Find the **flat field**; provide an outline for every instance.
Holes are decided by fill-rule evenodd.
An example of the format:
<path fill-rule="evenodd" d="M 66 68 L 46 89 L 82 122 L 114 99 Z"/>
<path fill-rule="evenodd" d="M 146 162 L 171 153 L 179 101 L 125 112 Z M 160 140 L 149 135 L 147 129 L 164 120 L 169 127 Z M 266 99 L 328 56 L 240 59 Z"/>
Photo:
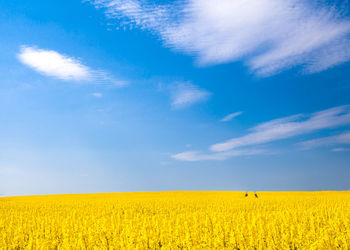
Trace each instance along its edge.
<path fill-rule="evenodd" d="M 257 192 L 257 199 L 252 192 L 245 198 L 245 192 L 233 192 L 225 191 L 206 192 L 178 191 L 176 192 L 155 192 L 121 193 L 30 196 L 0 198 L 0 249 L 7 249 L 350 249 L 350 192 Z"/>

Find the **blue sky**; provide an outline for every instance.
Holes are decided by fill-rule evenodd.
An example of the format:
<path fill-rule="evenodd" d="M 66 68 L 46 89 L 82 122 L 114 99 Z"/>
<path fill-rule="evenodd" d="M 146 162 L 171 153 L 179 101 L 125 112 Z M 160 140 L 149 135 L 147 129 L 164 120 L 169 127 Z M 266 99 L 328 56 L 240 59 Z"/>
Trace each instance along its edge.
<path fill-rule="evenodd" d="M 220 1 L 206 0 L 170 1 L 112 0 L 60 1 L 13 1 L 0 1 L 0 75 L 0 194 L 5 195 L 96 192 L 185 190 L 350 190 L 350 63 L 350 32 L 349 1 L 342 1 L 252 0 Z"/>

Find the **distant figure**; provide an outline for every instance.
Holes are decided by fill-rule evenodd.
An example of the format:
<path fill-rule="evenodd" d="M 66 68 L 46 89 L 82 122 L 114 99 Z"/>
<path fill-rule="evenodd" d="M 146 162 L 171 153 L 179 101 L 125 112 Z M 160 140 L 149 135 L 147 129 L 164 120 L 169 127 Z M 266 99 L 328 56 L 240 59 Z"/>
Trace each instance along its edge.
<path fill-rule="evenodd" d="M 248 192 L 246 192 L 245 197 L 248 197 Z"/>
<path fill-rule="evenodd" d="M 258 196 L 256 192 L 254 192 L 256 198 L 258 198 Z"/>

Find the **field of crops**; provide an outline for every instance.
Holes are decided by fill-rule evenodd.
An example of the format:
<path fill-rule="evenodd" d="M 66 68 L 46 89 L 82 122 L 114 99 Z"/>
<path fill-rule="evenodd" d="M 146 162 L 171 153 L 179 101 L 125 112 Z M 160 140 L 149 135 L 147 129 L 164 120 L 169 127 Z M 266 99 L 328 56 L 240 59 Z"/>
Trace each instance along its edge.
<path fill-rule="evenodd" d="M 258 192 L 258 199 L 251 192 L 247 198 L 244 192 L 142 192 L 136 193 L 86 194 L 13 197 L 0 197 L 0 248 L 59 249 L 95 248 L 126 249 L 251 249 L 350 249 L 350 192 Z"/>

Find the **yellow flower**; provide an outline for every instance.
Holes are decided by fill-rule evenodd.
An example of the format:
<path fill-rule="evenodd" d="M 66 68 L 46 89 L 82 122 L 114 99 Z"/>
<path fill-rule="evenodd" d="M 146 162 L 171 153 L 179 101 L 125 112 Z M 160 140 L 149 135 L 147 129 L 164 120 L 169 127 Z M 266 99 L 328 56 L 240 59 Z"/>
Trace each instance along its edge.
<path fill-rule="evenodd" d="M 342 192 L 259 192 L 257 199 L 252 192 L 246 197 L 244 192 L 157 192 L 59 195 L 8 197 L 0 198 L 0 249 L 180 249 L 330 249 L 350 249 L 350 191 Z"/>

